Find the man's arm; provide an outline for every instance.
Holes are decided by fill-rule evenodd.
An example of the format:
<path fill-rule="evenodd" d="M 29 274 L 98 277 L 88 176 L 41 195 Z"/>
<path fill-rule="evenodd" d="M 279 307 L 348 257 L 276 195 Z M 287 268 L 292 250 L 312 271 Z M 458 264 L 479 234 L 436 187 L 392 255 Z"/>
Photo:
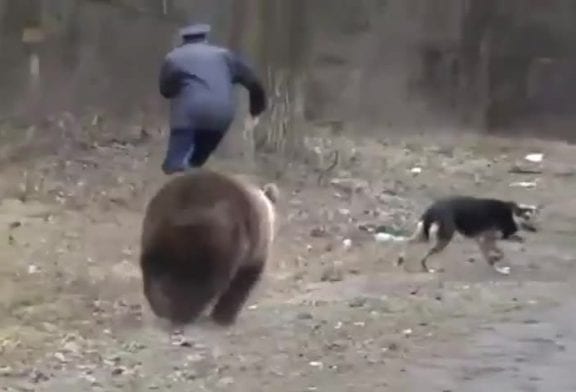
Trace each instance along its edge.
<path fill-rule="evenodd" d="M 159 78 L 159 90 L 162 96 L 167 99 L 173 98 L 175 96 L 179 93 L 180 87 L 179 74 L 171 60 L 166 57 L 161 67 Z"/>
<path fill-rule="evenodd" d="M 254 117 L 259 116 L 265 109 L 266 111 L 267 101 L 266 93 L 262 84 L 252 69 L 243 61 L 237 56 L 230 52 L 227 52 L 227 57 L 232 75 L 233 83 L 239 83 L 248 90 L 250 99 L 250 114 Z"/>

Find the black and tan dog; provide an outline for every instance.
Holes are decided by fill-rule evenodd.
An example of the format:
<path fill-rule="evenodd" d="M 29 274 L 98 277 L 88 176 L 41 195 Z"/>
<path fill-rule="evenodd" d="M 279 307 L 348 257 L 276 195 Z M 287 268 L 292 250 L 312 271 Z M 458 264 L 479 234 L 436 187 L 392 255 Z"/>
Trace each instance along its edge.
<path fill-rule="evenodd" d="M 202 169 L 197 169 L 169 180 L 149 202 L 143 223 L 140 264 L 142 272 L 144 294 L 155 315 L 176 325 L 191 324 L 214 301 L 211 318 L 220 325 L 230 325 L 234 323 L 251 291 L 260 278 L 266 263 L 275 232 L 275 206 L 278 196 L 278 188 L 272 183 L 260 188 L 236 177 Z"/>
<path fill-rule="evenodd" d="M 432 240 L 432 246 L 420 261 L 423 272 L 432 272 L 426 264 L 430 256 L 442 252 L 451 241 L 457 232 L 467 238 L 475 239 L 486 262 L 501 274 L 510 274 L 510 267 L 500 264 L 505 254 L 497 247 L 496 243 L 498 239 L 520 242 L 524 240 L 517 233 L 519 229 L 535 232 L 534 217 L 538 211 L 538 207 L 518 204 L 514 202 L 496 199 L 480 198 L 464 196 L 456 196 L 438 200 L 428 207 L 421 217 L 414 233 L 406 242 L 405 246 L 397 261 L 398 266 L 404 263 L 406 247 L 411 244 Z"/>

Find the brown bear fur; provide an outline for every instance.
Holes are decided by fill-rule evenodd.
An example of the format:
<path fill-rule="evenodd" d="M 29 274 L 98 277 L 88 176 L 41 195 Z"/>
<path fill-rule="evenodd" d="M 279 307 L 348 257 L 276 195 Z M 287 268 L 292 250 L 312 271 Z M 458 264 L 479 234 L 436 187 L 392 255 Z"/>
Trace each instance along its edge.
<path fill-rule="evenodd" d="M 212 301 L 216 301 L 210 317 L 220 325 L 230 325 L 234 323 L 251 291 L 260 278 L 274 237 L 275 215 L 275 203 L 278 197 L 278 188 L 273 184 L 267 184 L 261 189 L 236 177 L 203 169 L 196 169 L 168 181 L 149 202 L 143 223 L 140 264 L 142 270 L 144 294 L 155 315 L 177 324 L 193 323 Z"/>

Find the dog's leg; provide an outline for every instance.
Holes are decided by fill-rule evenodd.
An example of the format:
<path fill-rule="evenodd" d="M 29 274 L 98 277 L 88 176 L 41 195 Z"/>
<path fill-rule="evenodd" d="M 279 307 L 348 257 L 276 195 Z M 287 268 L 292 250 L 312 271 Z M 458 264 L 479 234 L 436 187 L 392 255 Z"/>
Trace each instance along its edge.
<path fill-rule="evenodd" d="M 497 255 L 493 255 L 492 252 L 495 248 L 490 245 L 494 244 L 495 240 L 490 233 L 484 233 L 475 238 L 478 245 L 480 251 L 483 257 L 491 267 L 502 255 L 501 254 Z"/>
<path fill-rule="evenodd" d="M 420 264 L 423 272 L 430 273 L 436 272 L 428 268 L 427 263 L 428 259 L 433 255 L 438 254 L 443 251 L 446 247 L 451 241 L 454 234 L 452 230 L 446 231 L 447 230 L 440 231 L 440 226 L 435 223 L 431 225 L 429 234 L 434 242 L 433 246 L 426 254 L 421 260 Z"/>
<path fill-rule="evenodd" d="M 439 240 L 426 254 L 421 260 L 421 265 L 422 271 L 428 273 L 432 273 L 436 271 L 432 269 L 428 269 L 427 262 L 430 257 L 443 251 L 449 243 L 451 241 L 447 240 Z"/>
<path fill-rule="evenodd" d="M 490 250 L 495 254 L 495 258 L 496 262 L 504 258 L 504 253 L 497 245 L 497 233 L 492 233 L 491 231 L 486 238 L 486 243 L 490 252 Z"/>
<path fill-rule="evenodd" d="M 404 264 L 407 250 L 410 246 L 416 243 L 423 241 L 424 237 L 424 225 L 423 221 L 419 221 L 415 230 L 411 236 L 407 239 L 406 239 L 399 256 L 398 257 L 396 262 L 396 266 L 398 267 Z"/>
<path fill-rule="evenodd" d="M 476 239 L 482 254 L 487 263 L 497 272 L 501 274 L 506 275 L 510 274 L 510 267 L 508 266 L 502 265 L 502 259 L 504 258 L 504 254 L 502 250 L 496 245 L 496 236 L 494 232 L 489 232 L 481 235 Z"/>
<path fill-rule="evenodd" d="M 497 256 L 498 260 L 500 260 L 504 258 L 504 252 L 496 245 L 496 241 L 493 241 L 491 245 L 493 250 L 496 254 L 496 258 Z"/>

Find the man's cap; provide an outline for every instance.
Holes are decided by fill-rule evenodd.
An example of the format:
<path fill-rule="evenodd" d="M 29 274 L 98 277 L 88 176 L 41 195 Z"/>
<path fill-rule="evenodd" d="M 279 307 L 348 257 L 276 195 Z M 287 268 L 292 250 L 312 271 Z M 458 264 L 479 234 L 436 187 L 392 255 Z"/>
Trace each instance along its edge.
<path fill-rule="evenodd" d="M 193 24 L 180 29 L 180 36 L 183 38 L 201 36 L 205 36 L 209 34 L 211 30 L 211 26 L 207 24 Z"/>

